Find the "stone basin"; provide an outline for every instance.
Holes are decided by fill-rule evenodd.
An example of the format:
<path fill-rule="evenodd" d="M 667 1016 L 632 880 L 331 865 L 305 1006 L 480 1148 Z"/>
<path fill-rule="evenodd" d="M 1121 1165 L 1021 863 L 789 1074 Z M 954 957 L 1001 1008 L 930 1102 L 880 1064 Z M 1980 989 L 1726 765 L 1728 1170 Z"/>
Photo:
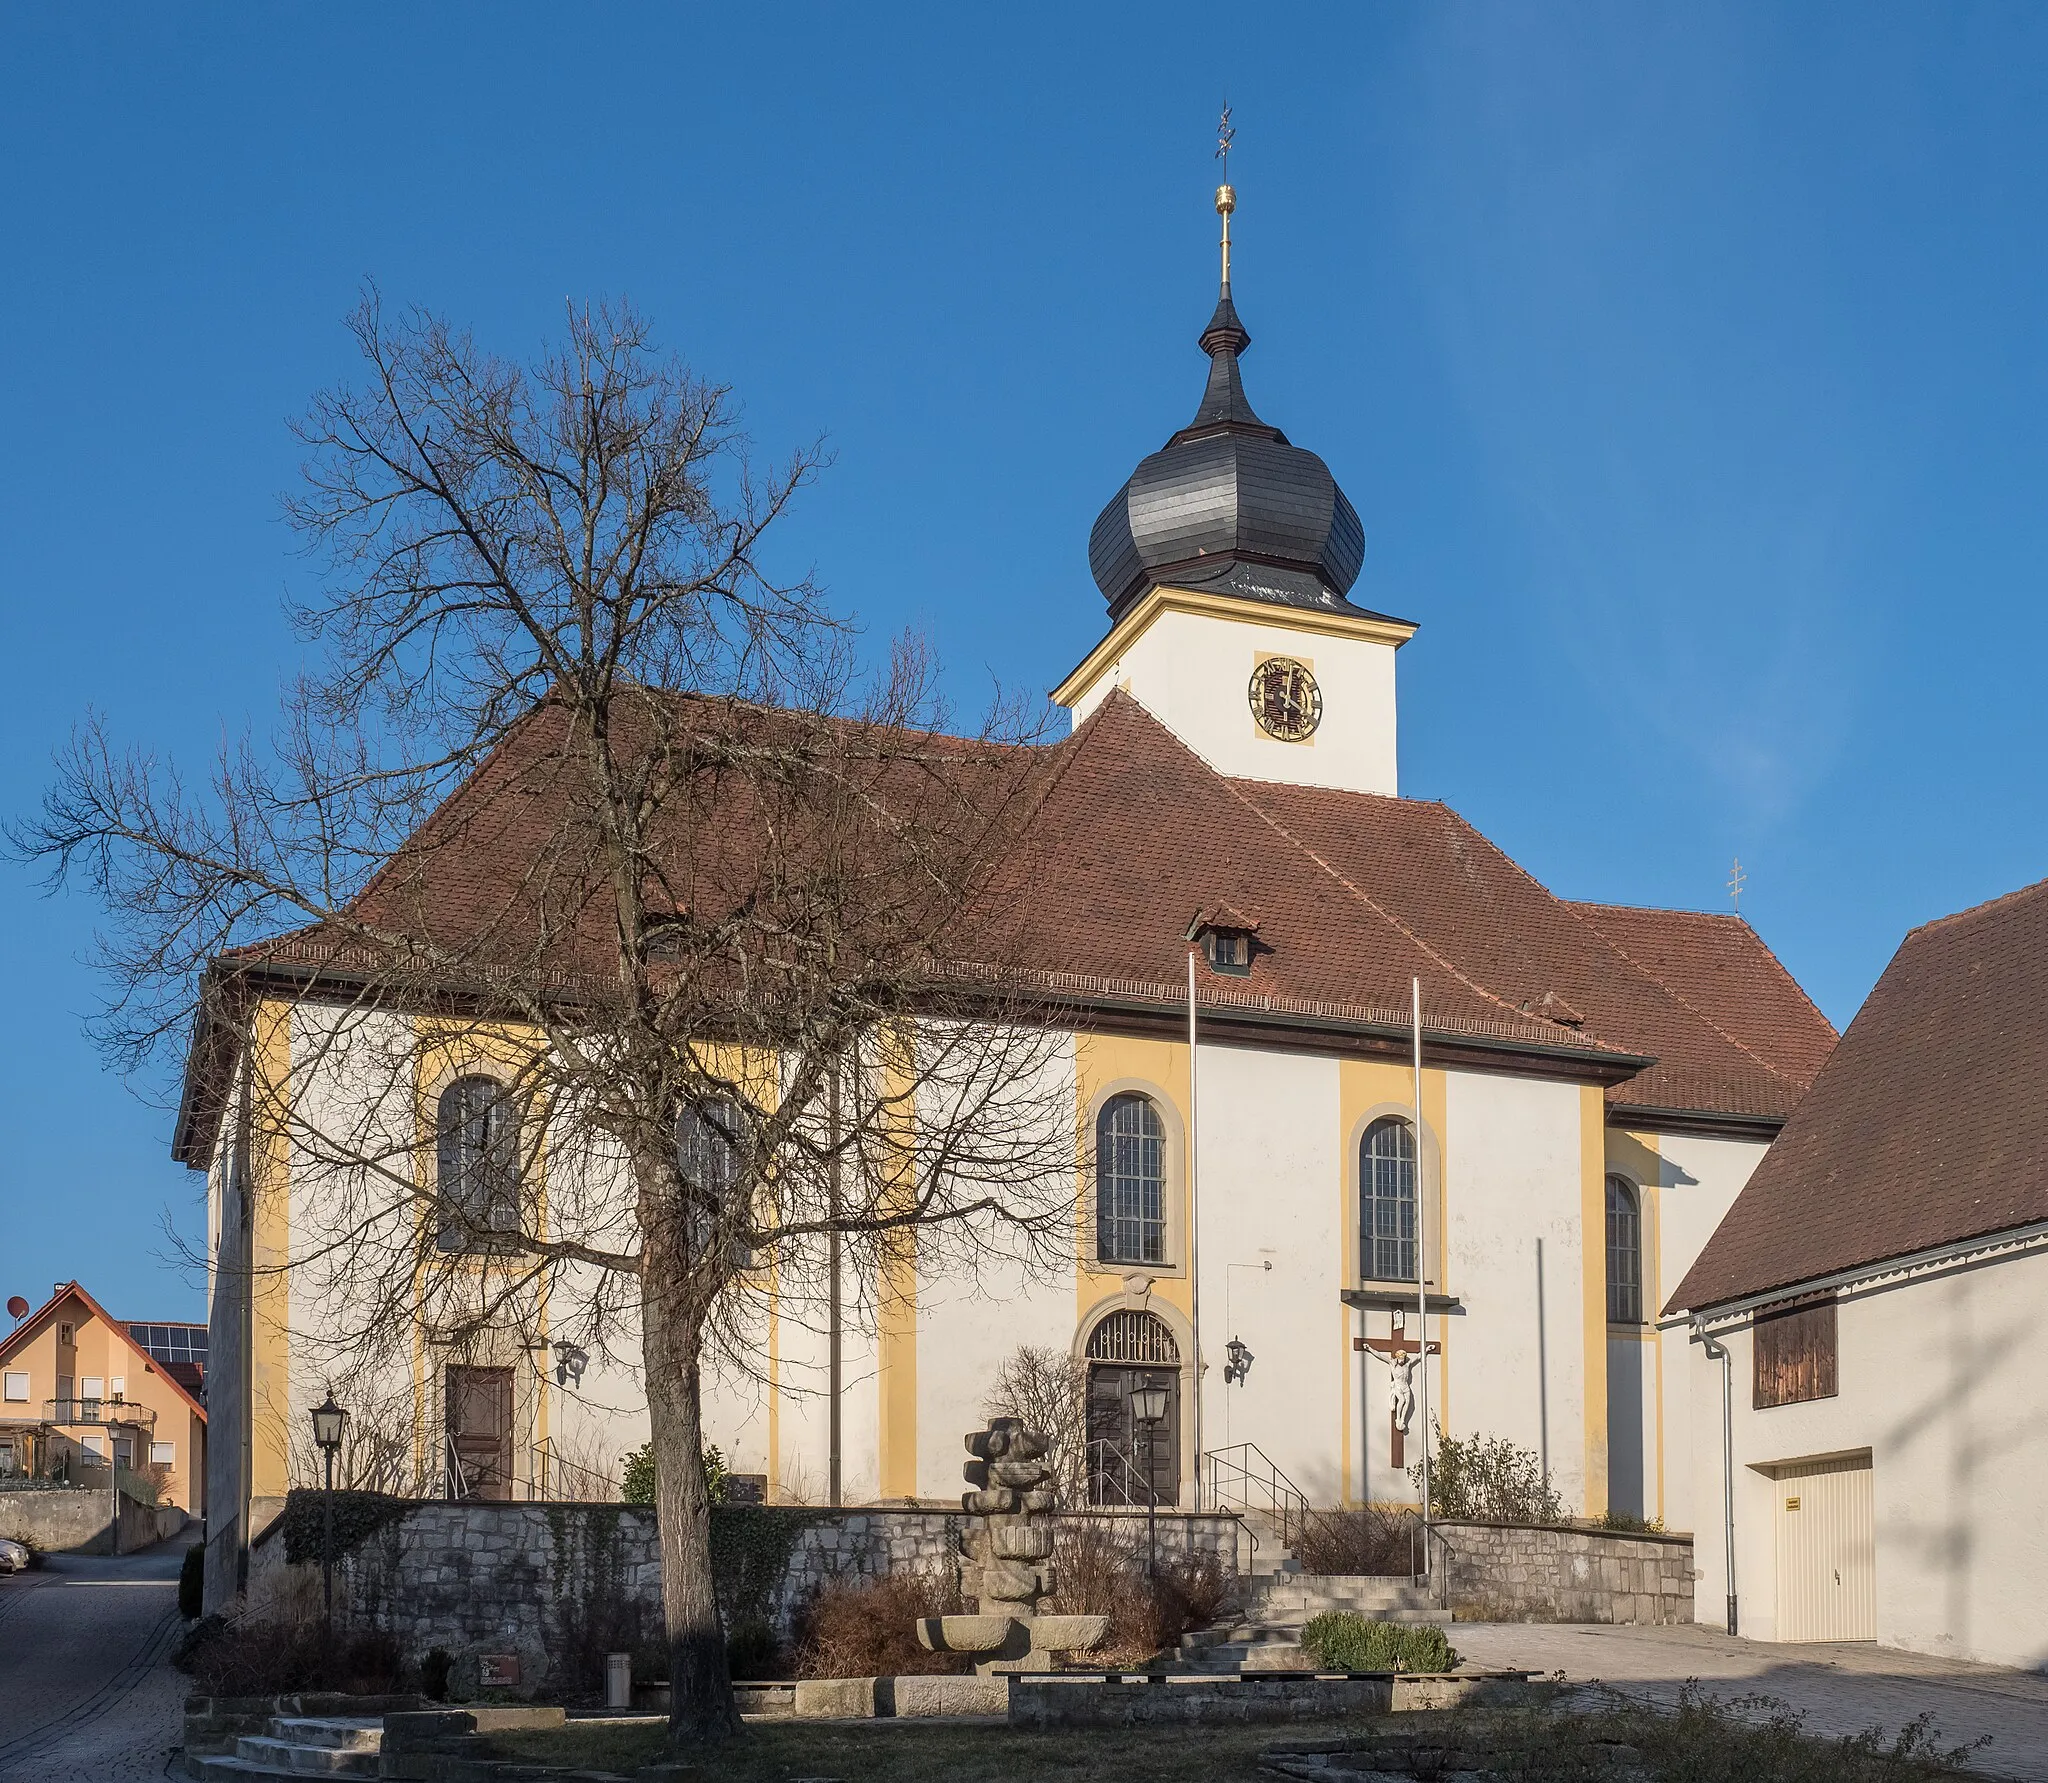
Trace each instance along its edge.
<path fill-rule="evenodd" d="M 920 1619 L 917 1624 L 918 1641 L 927 1651 L 978 1654 L 998 1651 L 1008 1643 L 1017 1620 L 1006 1615 L 955 1614 L 934 1618 Z"/>

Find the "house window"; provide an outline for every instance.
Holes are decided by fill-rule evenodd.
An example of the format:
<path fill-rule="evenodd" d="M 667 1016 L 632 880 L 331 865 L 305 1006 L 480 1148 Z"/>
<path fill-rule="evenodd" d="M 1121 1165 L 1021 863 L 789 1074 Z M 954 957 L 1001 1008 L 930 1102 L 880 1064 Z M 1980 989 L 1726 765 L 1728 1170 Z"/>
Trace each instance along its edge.
<path fill-rule="evenodd" d="M 1392 1116 L 1372 1123 L 1360 1143 L 1360 1271 L 1363 1279 L 1411 1282 L 1417 1278 L 1415 1150 L 1408 1122 Z"/>
<path fill-rule="evenodd" d="M 1753 1329 L 1754 1374 L 1753 1409 L 1763 1409 L 1831 1397 L 1837 1395 L 1837 1303 L 1831 1299 L 1757 1315 Z"/>
<path fill-rule="evenodd" d="M 152 1465 L 171 1466 L 175 1461 L 175 1444 L 167 1441 L 152 1441 L 150 1445 L 149 1458 Z"/>
<path fill-rule="evenodd" d="M 81 1377 L 79 1383 L 79 1394 L 84 1401 L 95 1402 L 103 1400 L 103 1377 Z"/>
<path fill-rule="evenodd" d="M 13 1403 L 26 1403 L 30 1396 L 30 1375 L 24 1371 L 7 1371 L 0 1379 L 0 1398 Z"/>
<path fill-rule="evenodd" d="M 519 1125 L 516 1105 L 502 1084 L 486 1076 L 465 1076 L 451 1083 L 440 1096 L 437 1119 L 437 1189 L 442 1212 L 437 1244 L 444 1251 L 491 1249 L 493 1234 L 519 1232 Z"/>
<path fill-rule="evenodd" d="M 104 1451 L 102 1438 L 97 1435 L 89 1434 L 81 1437 L 81 1448 L 86 1457 L 96 1462 L 104 1460 Z"/>
<path fill-rule="evenodd" d="M 125 1400 L 126 1381 L 124 1376 L 116 1376 L 110 1378 L 109 1389 L 109 1397 L 117 1402 Z"/>
<path fill-rule="evenodd" d="M 1606 1177 L 1606 1251 L 1607 1317 L 1610 1323 L 1640 1324 L 1642 1320 L 1642 1259 L 1640 1206 L 1634 1186 L 1619 1175 Z"/>
<path fill-rule="evenodd" d="M 1164 1264 L 1165 1260 L 1165 1130 L 1157 1108 L 1147 1096 L 1123 1093 L 1107 1100 L 1097 1122 L 1097 1259 L 1104 1263 Z"/>

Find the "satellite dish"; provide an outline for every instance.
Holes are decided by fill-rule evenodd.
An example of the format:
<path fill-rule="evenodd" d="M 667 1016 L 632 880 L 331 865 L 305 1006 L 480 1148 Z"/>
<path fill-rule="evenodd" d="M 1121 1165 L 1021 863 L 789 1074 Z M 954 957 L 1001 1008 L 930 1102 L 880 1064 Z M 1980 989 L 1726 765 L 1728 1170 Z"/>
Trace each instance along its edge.
<path fill-rule="evenodd" d="M 24 1317 L 30 1309 L 30 1304 L 24 1297 L 16 1295 L 10 1297 L 7 1302 L 7 1311 L 10 1317 L 18 1320 Z"/>

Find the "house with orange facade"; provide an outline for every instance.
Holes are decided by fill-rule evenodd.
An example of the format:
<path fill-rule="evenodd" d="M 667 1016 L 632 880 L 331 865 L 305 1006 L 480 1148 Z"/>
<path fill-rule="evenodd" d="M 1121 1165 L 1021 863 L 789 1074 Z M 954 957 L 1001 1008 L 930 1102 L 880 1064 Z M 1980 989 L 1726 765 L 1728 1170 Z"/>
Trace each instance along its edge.
<path fill-rule="evenodd" d="M 135 1494 L 203 1516 L 207 1419 L 203 1399 L 207 1328 L 183 1322 L 135 1323 L 114 1318 L 76 1282 L 66 1282 L 0 1337 L 0 1481 L 45 1481 L 104 1488 L 127 1482 Z"/>

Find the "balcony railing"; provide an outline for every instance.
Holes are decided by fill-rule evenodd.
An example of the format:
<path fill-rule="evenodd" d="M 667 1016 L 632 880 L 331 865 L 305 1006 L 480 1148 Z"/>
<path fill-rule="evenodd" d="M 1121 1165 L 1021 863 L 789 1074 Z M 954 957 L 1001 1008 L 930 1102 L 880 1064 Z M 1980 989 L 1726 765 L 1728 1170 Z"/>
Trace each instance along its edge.
<path fill-rule="evenodd" d="M 152 1409 L 137 1403 L 119 1399 L 76 1397 L 43 1401 L 43 1422 L 50 1425 L 153 1428 L 157 1416 Z"/>

